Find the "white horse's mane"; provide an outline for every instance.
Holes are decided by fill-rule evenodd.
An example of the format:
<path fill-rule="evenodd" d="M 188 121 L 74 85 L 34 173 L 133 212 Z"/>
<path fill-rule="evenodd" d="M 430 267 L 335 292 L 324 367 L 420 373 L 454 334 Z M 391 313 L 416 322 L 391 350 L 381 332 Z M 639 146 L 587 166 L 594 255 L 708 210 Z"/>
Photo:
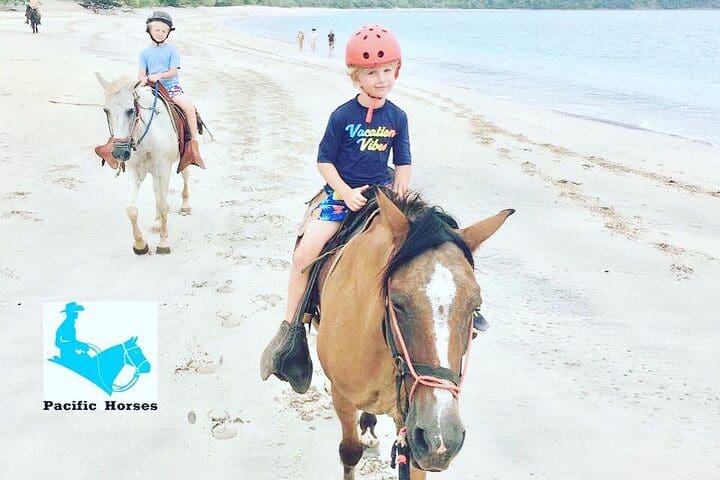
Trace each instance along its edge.
<path fill-rule="evenodd" d="M 117 94 L 125 90 L 132 90 L 135 85 L 138 81 L 126 76 L 122 76 L 107 84 L 104 90 L 106 97 L 109 97 Z"/>

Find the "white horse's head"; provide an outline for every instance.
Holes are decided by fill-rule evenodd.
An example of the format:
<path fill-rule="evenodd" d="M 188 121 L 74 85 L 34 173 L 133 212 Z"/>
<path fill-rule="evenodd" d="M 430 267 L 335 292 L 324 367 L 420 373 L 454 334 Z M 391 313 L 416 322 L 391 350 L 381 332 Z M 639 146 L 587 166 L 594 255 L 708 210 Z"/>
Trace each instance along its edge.
<path fill-rule="evenodd" d="M 128 77 L 121 77 L 111 82 L 106 81 L 101 74 L 96 72 L 97 77 L 104 90 L 105 96 L 105 104 L 103 109 L 108 117 L 108 120 L 114 133 L 117 138 L 130 138 L 136 109 L 135 106 L 135 91 L 136 81 Z"/>

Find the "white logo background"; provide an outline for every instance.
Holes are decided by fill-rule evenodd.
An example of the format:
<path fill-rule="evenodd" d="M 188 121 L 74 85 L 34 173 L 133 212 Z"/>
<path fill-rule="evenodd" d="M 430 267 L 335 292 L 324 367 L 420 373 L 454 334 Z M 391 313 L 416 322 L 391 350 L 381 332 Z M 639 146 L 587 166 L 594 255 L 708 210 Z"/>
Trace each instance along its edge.
<path fill-rule="evenodd" d="M 66 402 L 74 400 L 83 400 L 97 403 L 97 410 L 105 410 L 105 400 L 113 400 L 117 402 L 146 403 L 157 402 L 158 354 L 158 308 L 155 302 L 86 302 L 76 299 L 69 299 L 68 302 L 43 302 L 43 399 L 56 402 Z M 56 331 L 66 317 L 61 311 L 65 309 L 66 303 L 74 300 L 86 309 L 79 312 L 75 324 L 77 341 L 91 344 L 103 350 L 122 343 L 137 335 L 137 344 L 151 366 L 150 372 L 140 375 L 136 384 L 127 391 L 114 393 L 110 396 L 89 380 L 63 366 L 47 360 L 59 354 L 59 350 L 55 344 Z M 134 367 L 125 365 L 113 384 L 120 386 L 127 384 L 133 377 Z M 94 355 L 91 349 L 88 354 Z"/>

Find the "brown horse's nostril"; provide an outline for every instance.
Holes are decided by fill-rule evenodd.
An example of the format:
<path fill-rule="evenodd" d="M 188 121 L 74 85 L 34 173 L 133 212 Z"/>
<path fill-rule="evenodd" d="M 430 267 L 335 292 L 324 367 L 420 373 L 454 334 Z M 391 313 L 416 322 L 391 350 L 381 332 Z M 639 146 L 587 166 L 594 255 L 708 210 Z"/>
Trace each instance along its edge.
<path fill-rule="evenodd" d="M 421 428 L 415 428 L 413 432 L 413 441 L 415 448 L 417 454 L 423 455 L 429 452 L 429 448 L 428 443 L 425 436 L 425 430 Z"/>

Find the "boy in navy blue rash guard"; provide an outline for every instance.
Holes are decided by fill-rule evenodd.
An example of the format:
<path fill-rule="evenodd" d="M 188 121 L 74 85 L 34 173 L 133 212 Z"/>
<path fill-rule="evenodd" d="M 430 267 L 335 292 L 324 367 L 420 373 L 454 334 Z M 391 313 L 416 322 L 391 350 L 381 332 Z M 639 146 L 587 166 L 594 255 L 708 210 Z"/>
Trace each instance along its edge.
<path fill-rule="evenodd" d="M 348 74 L 360 93 L 354 98 L 337 108 L 331 115 L 318 152 L 317 163 L 319 171 L 327 183 L 324 188 L 326 196 L 314 211 L 294 252 L 290 275 L 287 307 L 284 320 L 290 324 L 307 285 L 308 273 L 301 270 L 321 253 L 322 249 L 338 230 L 348 210 L 358 211 L 368 202 L 362 193 L 373 185 L 392 187 L 398 195 L 403 196 L 407 193 L 411 170 L 411 160 L 407 116 L 402 110 L 386 98 L 397 78 L 401 61 L 400 47 L 393 34 L 379 25 L 362 28 L 351 37 L 346 49 L 346 62 L 349 68 Z M 388 173 L 387 168 L 391 154 L 396 170 L 394 182 Z M 383 33 L 379 35 L 365 35 L 370 30 Z"/>

